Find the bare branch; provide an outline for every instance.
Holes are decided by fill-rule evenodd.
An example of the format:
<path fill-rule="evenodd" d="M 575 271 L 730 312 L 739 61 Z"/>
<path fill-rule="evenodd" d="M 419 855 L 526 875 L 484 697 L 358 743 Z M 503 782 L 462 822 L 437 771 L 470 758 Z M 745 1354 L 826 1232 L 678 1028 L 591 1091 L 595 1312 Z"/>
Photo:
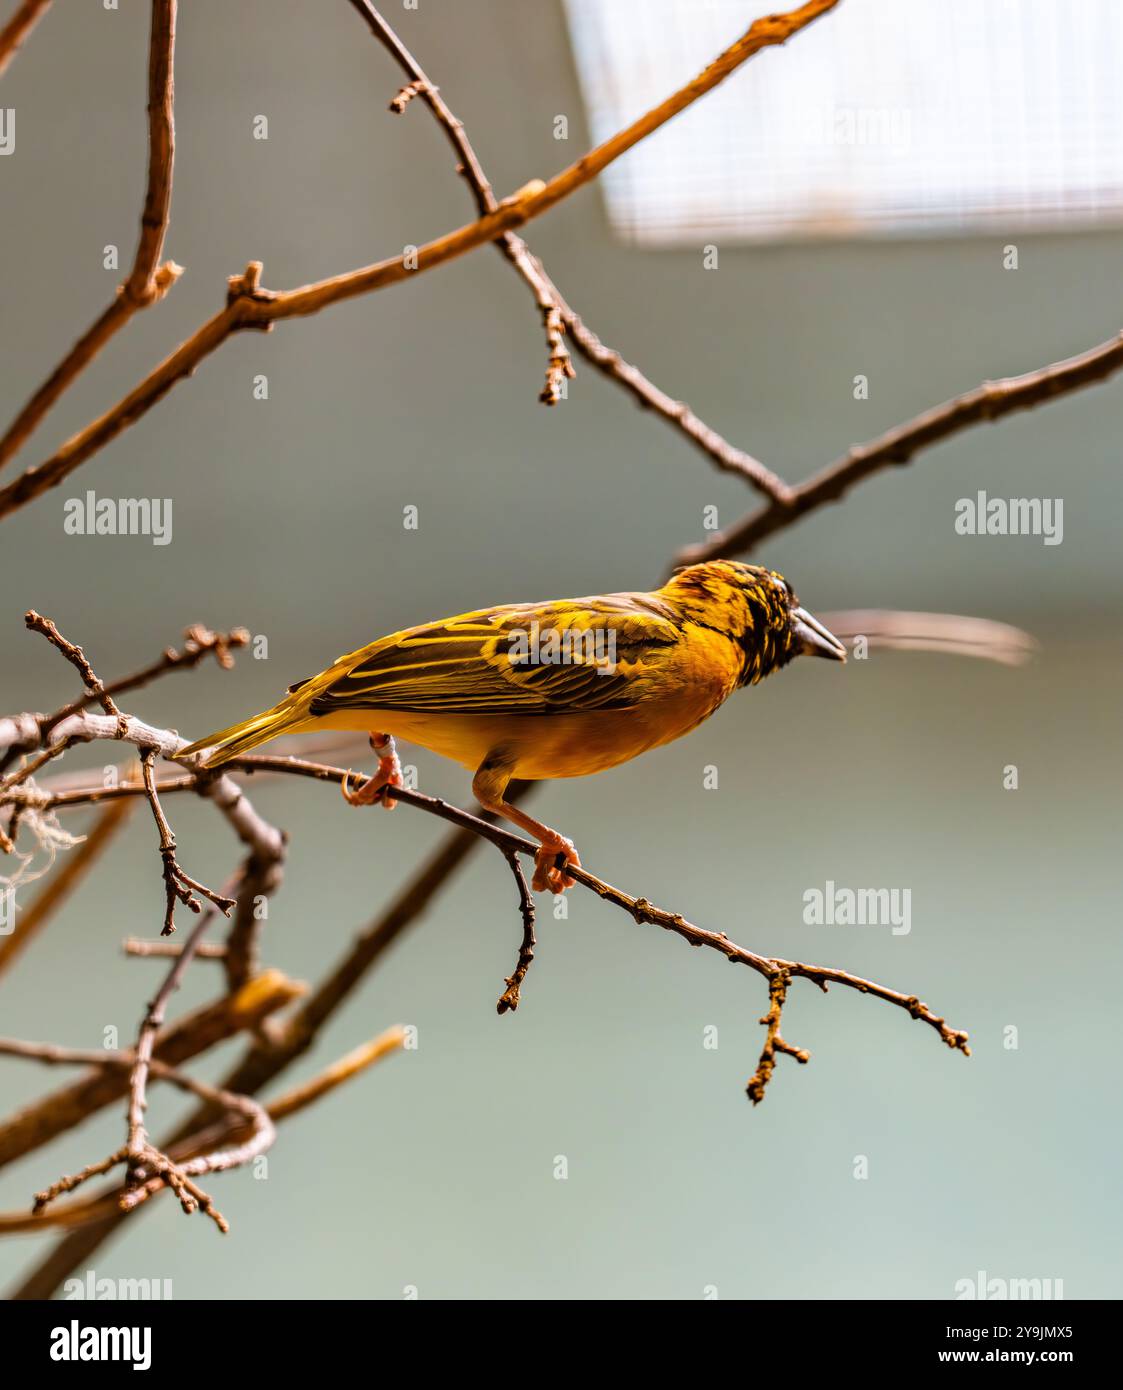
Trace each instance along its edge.
<path fill-rule="evenodd" d="M 214 917 L 213 908 L 201 915 L 159 989 L 149 1005 L 139 1030 L 129 1080 L 128 1134 L 126 1144 L 129 1181 L 136 1181 L 138 1169 L 151 1149 L 144 1125 L 144 1114 L 147 1107 L 146 1087 L 157 1036 L 164 1021 L 169 1000 L 178 989 L 199 943 Z M 169 915 L 174 900 L 169 887 Z"/>
<path fill-rule="evenodd" d="M 534 956 L 536 941 L 534 930 L 536 909 L 534 901 L 516 853 L 512 851 L 503 853 L 516 881 L 523 928 L 523 934 L 515 970 L 505 981 L 507 987 L 497 1004 L 497 1013 L 501 1015 L 508 1011 L 516 1011 L 520 1001 L 520 989 Z"/>
<path fill-rule="evenodd" d="M 769 981 L 770 1008 L 760 1021 L 766 1028 L 766 1038 L 755 1072 L 746 1087 L 746 1093 L 755 1106 L 760 1103 L 775 1066 L 775 1058 L 778 1053 L 785 1053 L 792 1056 L 801 1063 L 806 1063 L 811 1056 L 806 1050 L 793 1047 L 782 1038 L 779 1031 L 782 1013 L 791 977 L 781 969 Z"/>
<path fill-rule="evenodd" d="M 105 695 L 114 696 L 137 689 L 170 672 L 194 669 L 207 655 L 213 655 L 221 669 L 230 670 L 234 665 L 233 651 L 247 644 L 251 636 L 245 628 L 235 628 L 226 633 L 213 631 L 200 624 L 191 624 L 184 631 L 183 648 L 166 648 L 158 659 L 137 671 L 107 683 L 102 688 Z M 44 718 L 41 730 L 45 733 L 68 716 L 87 706 L 99 696 L 89 691 L 85 696 Z"/>
<path fill-rule="evenodd" d="M 921 414 L 865 444 L 855 446 L 821 472 L 795 487 L 784 504 L 771 502 L 706 541 L 680 550 L 674 564 L 685 565 L 746 553 L 761 540 L 829 502 L 839 501 L 858 483 L 888 467 L 905 465 L 919 452 L 975 424 L 999 419 L 1012 412 L 1029 409 L 1110 377 L 1123 366 L 1123 331 L 1113 338 L 1081 354 L 1015 377 L 985 383 Z"/>
<path fill-rule="evenodd" d="M 567 303 L 535 255 L 521 238 L 509 230 L 495 244 L 523 278 L 533 294 L 547 335 L 548 359 L 546 382 L 539 400 L 553 406 L 561 399 L 561 379 L 576 376 L 563 334 L 570 335 L 581 354 L 600 371 L 630 392 L 641 406 L 655 411 L 710 457 L 721 470 L 740 475 L 765 495 L 782 502 L 789 491 L 786 483 L 756 459 L 728 443 L 685 405 L 664 393 L 617 352 L 605 346 Z M 461 121 L 455 115 L 401 39 L 369 0 L 348 0 L 376 36 L 382 42 L 411 81 L 390 104 L 399 113 L 413 96 L 422 96 L 450 143 L 457 158 L 457 170 L 470 186 L 480 215 L 496 212 L 499 204 Z"/>
<path fill-rule="evenodd" d="M 317 1075 L 260 1108 L 249 1098 L 207 1085 L 154 1061 L 153 1074 L 190 1090 L 206 1101 L 209 1108 L 226 1108 L 227 1119 L 192 1135 L 171 1148 L 166 1160 L 179 1174 L 189 1174 L 199 1156 L 221 1150 L 220 1146 L 253 1142 L 253 1151 L 247 1155 L 243 1147 L 230 1152 L 242 1163 L 264 1150 L 268 1127 L 284 1121 L 403 1047 L 406 1033 L 397 1025 L 350 1052 Z M 116 1222 L 165 1184 L 159 1175 L 146 1179 L 135 1194 L 117 1187 L 90 1200 L 49 1211 L 0 1213 L 0 1234 L 31 1232 L 48 1227 L 80 1227 L 91 1222 Z M 0 1051 L 44 1061 L 66 1063 L 86 1056 L 93 1065 L 128 1066 L 130 1054 L 88 1054 L 47 1045 L 0 1040 Z M 66 1180 L 68 1191 L 98 1173 L 106 1172 L 123 1160 L 124 1148 Z"/>
<path fill-rule="evenodd" d="M 65 639 L 51 620 L 30 609 L 25 615 L 25 623 L 28 629 L 42 634 L 75 668 L 81 677 L 88 697 L 98 701 L 107 715 L 119 718 L 120 712 L 112 698 L 94 672 L 81 647 Z"/>
<path fill-rule="evenodd" d="M 407 1035 L 401 1025 L 394 1025 L 349 1053 L 309 1080 L 286 1092 L 268 1105 L 268 1114 L 277 1122 L 299 1112 L 379 1061 L 404 1047 Z"/>
<path fill-rule="evenodd" d="M 152 0 L 148 95 L 148 179 L 141 221 L 141 231 L 132 271 L 124 285 L 124 295 L 139 307 L 144 307 L 162 294 L 157 279 L 164 242 L 169 222 L 174 160 L 174 49 L 178 0 Z M 178 270 L 172 272 L 173 281 Z"/>
<path fill-rule="evenodd" d="M 0 77 L 4 73 L 22 43 L 29 35 L 36 24 L 50 4 L 50 0 L 21 0 L 12 18 L 0 33 Z"/>
<path fill-rule="evenodd" d="M 131 743 L 146 755 L 152 752 L 170 760 L 188 743 L 175 732 L 154 727 L 130 715 L 119 714 L 117 718 L 80 711 L 61 721 L 52 731 L 46 750 L 0 784 L 0 803 L 44 809 L 145 795 L 152 802 L 147 776 L 144 784 L 106 789 L 104 796 L 91 788 L 77 795 L 53 794 L 29 783 L 28 771 L 62 754 L 66 749 L 84 741 L 107 740 Z M 194 774 L 161 784 L 152 779 L 152 792 L 194 789 L 212 800 L 235 830 L 241 840 L 264 859 L 276 859 L 283 849 L 283 836 L 258 815 L 240 787 L 224 775 L 201 777 Z M 178 870 L 184 889 L 200 892 L 213 901 L 217 895 Z M 171 834 L 161 810 L 157 820 L 163 853 L 165 831 Z"/>
<path fill-rule="evenodd" d="M 175 930 L 174 913 L 176 901 L 181 902 L 197 915 L 202 912 L 196 893 L 202 894 L 228 917 L 235 904 L 234 899 L 223 893 L 217 893 L 190 877 L 179 865 L 176 853 L 177 843 L 160 803 L 154 780 L 153 767 L 156 754 L 154 748 L 142 752 L 141 760 L 146 793 L 159 834 L 159 845 L 166 898 L 165 914 L 162 935 L 171 935 Z M 195 930 L 209 923 L 210 916 L 208 912 Z M 189 957 L 190 951 L 185 947 L 184 956 Z"/>
<path fill-rule="evenodd" d="M 708 456 L 719 470 L 743 478 L 758 491 L 769 497 L 778 509 L 785 509 L 790 503 L 792 489 L 781 477 L 753 456 L 726 441 L 719 433 L 700 419 L 686 403 L 674 399 L 649 380 L 638 368 L 624 360 L 620 353 L 604 345 L 594 331 L 558 296 L 560 308 L 570 338 L 579 352 L 603 373 L 630 393 L 641 407 L 651 410 L 681 432 L 700 450 Z"/>
<path fill-rule="evenodd" d="M 161 300 L 183 271 L 173 261 L 159 264 L 169 220 L 174 152 L 173 67 L 177 0 L 152 0 L 148 87 L 148 173 L 140 236 L 132 270 L 118 289 L 116 297 L 87 330 L 18 414 L 0 441 L 0 469 L 18 451 L 62 394 L 137 311 Z M 6 60 L 5 42 L 19 15 L 0 37 L 0 73 Z"/>
<path fill-rule="evenodd" d="M 40 746 L 57 724 L 107 695 L 111 697 L 142 687 L 169 672 L 192 669 L 207 656 L 212 654 L 222 669 L 229 670 L 234 666 L 233 651 L 249 642 L 249 632 L 243 628 L 235 628 L 226 633 L 213 631 L 200 624 L 192 624 L 184 630 L 183 647 L 179 650 L 167 647 L 158 659 L 137 671 L 108 683 L 99 691 L 87 689 L 84 695 L 48 715 L 20 715 L 0 719 L 0 775 L 4 772 L 15 758 Z M 62 641 L 52 623 L 30 612 L 24 620 L 33 619 L 35 624 L 47 625 L 55 634 L 54 646 Z M 32 628 L 44 632 L 43 625 Z"/>
<path fill-rule="evenodd" d="M 207 1194 L 193 1182 L 193 1178 L 206 1172 L 224 1171 L 251 1161 L 273 1144 L 276 1132 L 271 1118 L 258 1101 L 212 1086 L 149 1057 L 144 1060 L 145 1070 L 208 1103 L 240 1117 L 249 1131 L 245 1139 L 229 1147 L 221 1147 L 224 1137 L 220 1135 L 212 1151 L 179 1163 L 145 1142 L 142 1135 L 136 1143 L 130 1133 L 130 1142 L 105 1158 L 59 1180 L 36 1195 L 30 1218 L 21 1219 L 18 1214 L 0 1217 L 0 1230 L 32 1230 L 43 1224 L 41 1212 L 58 1198 L 122 1162 L 130 1165 L 130 1183 L 118 1198 L 119 1209 L 128 1212 L 166 1185 L 174 1190 L 185 1212 L 204 1211 L 224 1233 L 230 1228 Z M 55 1045 L 0 1039 L 0 1053 L 53 1064 L 62 1064 L 125 1068 L 135 1077 L 141 1054 L 63 1048 Z"/>
<path fill-rule="evenodd" d="M 675 933 L 694 946 L 705 946 L 718 951 L 731 962 L 746 965 L 771 982 L 780 973 L 808 979 L 826 992 L 828 984 L 835 983 L 875 997 L 904 1009 L 912 1017 L 928 1023 L 949 1047 L 969 1055 L 968 1034 L 951 1028 L 913 995 L 907 995 L 832 967 L 824 967 L 773 957 L 763 957 L 735 944 L 724 934 L 696 927 L 681 916 L 656 907 L 643 898 L 635 898 L 596 878 L 585 870 L 570 864 L 566 869 L 577 881 L 630 914 L 637 923 L 650 923 Z"/>
<path fill-rule="evenodd" d="M 153 1058 L 175 1067 L 242 1031 L 258 1029 L 267 1018 L 300 998 L 307 988 L 276 970 L 266 970 L 234 995 L 227 995 L 175 1021 L 159 1033 L 153 1049 Z M 45 1144 L 129 1093 L 127 1074 L 100 1067 L 66 1087 L 42 1097 L 0 1123 L 0 1167 Z"/>

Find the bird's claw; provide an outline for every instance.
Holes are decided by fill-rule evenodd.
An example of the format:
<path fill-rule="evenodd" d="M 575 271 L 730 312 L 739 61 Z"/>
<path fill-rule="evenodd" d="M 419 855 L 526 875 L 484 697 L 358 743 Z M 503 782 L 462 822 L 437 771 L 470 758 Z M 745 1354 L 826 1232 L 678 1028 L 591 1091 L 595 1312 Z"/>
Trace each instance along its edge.
<path fill-rule="evenodd" d="M 555 834 L 543 841 L 535 855 L 535 871 L 532 882 L 533 891 L 548 891 L 556 894 L 563 893 L 577 882 L 567 871 L 569 866 L 580 867 L 580 858 L 572 841 L 560 835 Z M 559 856 L 564 856 L 560 866 L 558 862 Z"/>
<path fill-rule="evenodd" d="M 361 806 L 371 804 L 376 798 L 377 792 L 372 793 L 370 789 L 375 785 L 376 778 L 357 777 L 349 768 L 341 784 L 341 792 L 346 802 L 352 806 Z"/>
<path fill-rule="evenodd" d="M 388 789 L 403 786 L 402 769 L 391 737 L 380 738 L 372 735 L 370 742 L 373 749 L 380 754 L 378 770 L 370 777 L 353 781 L 355 775 L 349 768 L 341 784 L 342 795 L 349 805 L 359 807 L 381 801 L 384 808 L 393 810 L 397 803 Z"/>

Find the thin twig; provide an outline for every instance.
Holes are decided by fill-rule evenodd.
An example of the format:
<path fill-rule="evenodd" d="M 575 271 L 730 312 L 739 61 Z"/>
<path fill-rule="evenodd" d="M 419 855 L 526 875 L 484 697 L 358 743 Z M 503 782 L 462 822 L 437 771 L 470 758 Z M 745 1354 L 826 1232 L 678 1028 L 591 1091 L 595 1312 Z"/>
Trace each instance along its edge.
<path fill-rule="evenodd" d="M 242 876 L 243 895 L 240 904 L 189 876 L 178 862 L 176 840 L 160 803 L 154 768 L 156 754 L 173 755 L 183 744 L 172 731 L 159 730 L 146 737 L 141 723 L 122 713 L 79 646 L 63 637 L 54 623 L 33 610 L 24 615 L 27 628 L 43 634 L 80 673 L 88 695 L 98 700 L 113 728 L 80 708 L 69 714 L 65 709 L 40 725 L 48 745 L 0 785 L 0 804 L 10 799 L 16 788 L 29 785 L 33 773 L 79 740 L 99 736 L 134 742 L 140 751 L 143 786 L 158 832 L 166 903 L 163 936 L 175 931 L 174 911 L 177 900 L 197 914 L 202 909 L 197 894 L 206 898 L 228 916 L 235 906 L 240 906 L 227 971 L 231 989 L 240 987 L 256 967 L 257 899 L 279 887 L 283 868 L 285 837 L 259 816 L 240 788 L 225 777 L 202 779 L 197 785 L 201 793 L 214 801 L 251 853 Z M 132 676 L 134 685 L 180 665 L 194 664 L 208 650 L 215 650 L 221 665 L 230 663 L 229 640 L 199 628 L 183 653 L 166 652 L 160 662 Z M 15 831 L 9 830 L 8 840 L 15 841 Z"/>
<path fill-rule="evenodd" d="M 33 767 L 61 756 L 67 749 L 83 742 L 106 740 L 132 744 L 143 753 L 153 752 L 172 760 L 188 742 L 172 730 L 160 729 L 124 713 L 117 718 L 81 711 L 69 717 L 52 731 L 52 740 L 43 752 L 0 785 L 0 805 L 29 806 L 37 811 L 149 795 L 146 781 L 109 788 L 80 788 L 75 791 L 54 793 L 28 784 L 28 773 Z M 157 794 L 178 790 L 193 790 L 210 798 L 232 825 L 241 840 L 267 857 L 273 855 L 283 836 L 256 813 L 242 789 L 225 776 L 195 774 L 152 781 Z M 210 891 L 187 881 L 209 897 Z"/>
<path fill-rule="evenodd" d="M 406 1040 L 406 1030 L 400 1025 L 394 1025 L 367 1042 L 354 1049 L 309 1080 L 289 1090 L 268 1105 L 268 1112 L 276 1122 L 299 1112 L 379 1061 L 404 1047 Z"/>
<path fill-rule="evenodd" d="M 37 1216 L 57 1198 L 124 1161 L 129 1167 L 130 1185 L 119 1195 L 119 1210 L 130 1211 L 166 1184 L 174 1190 L 185 1212 L 204 1211 L 224 1233 L 230 1228 L 210 1197 L 193 1182 L 194 1177 L 210 1172 L 224 1171 L 250 1162 L 274 1143 L 275 1130 L 271 1117 L 257 1101 L 198 1080 L 149 1056 L 144 1069 L 211 1105 L 239 1116 L 250 1131 L 245 1139 L 226 1148 L 220 1135 L 211 1151 L 179 1163 L 145 1141 L 142 1126 L 140 1135 L 102 1160 L 62 1178 L 35 1196 L 32 1215 Z M 66 1048 L 55 1045 L 0 1038 L 0 1053 L 55 1065 L 76 1065 L 125 1068 L 135 1077 L 141 1054 Z M 34 1221 L 20 1228 L 34 1229 Z"/>
<path fill-rule="evenodd" d="M 148 177 L 141 223 L 141 231 L 132 271 L 124 284 L 124 295 L 138 307 L 143 307 L 158 298 L 162 292 L 157 280 L 166 232 L 169 224 L 174 160 L 174 47 L 178 0 L 152 0 L 147 114 L 148 118 Z"/>
<path fill-rule="evenodd" d="M 159 264 L 169 220 L 174 153 L 173 74 L 176 10 L 177 0 L 153 0 L 148 75 L 148 173 L 140 236 L 132 268 L 109 304 L 20 411 L 0 441 L 0 469 L 19 450 L 58 399 L 116 333 L 140 310 L 162 299 L 183 271 L 173 261 Z M 5 63 L 4 42 L 8 32 L 0 36 L 0 73 Z"/>
<path fill-rule="evenodd" d="M 146 794 L 158 830 L 166 903 L 162 935 L 167 936 L 175 932 L 174 910 L 177 901 L 181 902 L 195 914 L 202 913 L 202 906 L 196 894 L 201 894 L 228 917 L 236 904 L 234 899 L 223 893 L 216 893 L 187 874 L 179 864 L 176 853 L 177 842 L 161 806 L 154 778 L 155 749 L 146 749 L 140 754 Z"/>
<path fill-rule="evenodd" d="M 66 1194 L 81 1186 L 92 1178 L 103 1175 L 127 1158 L 127 1148 L 121 1147 L 104 1158 L 87 1165 L 73 1173 L 62 1177 L 45 1189 L 35 1194 L 31 1216 L 36 1217 L 58 1197 Z M 34 1228 L 34 1221 L 28 1221 L 23 1229 Z"/>
<path fill-rule="evenodd" d="M 754 456 L 733 445 L 698 417 L 688 404 L 673 398 L 653 383 L 635 366 L 624 359 L 619 352 L 604 345 L 597 335 L 561 297 L 550 280 L 546 278 L 558 301 L 570 340 L 585 359 L 631 394 L 641 407 L 652 411 L 681 432 L 692 444 L 709 457 L 719 470 L 742 478 L 766 497 L 781 511 L 790 505 L 792 489 L 784 479 Z"/>
<path fill-rule="evenodd" d="M 307 987 L 270 968 L 233 995 L 228 994 L 171 1023 L 159 1033 L 152 1056 L 174 1068 L 243 1031 L 254 1033 L 272 1016 L 301 998 Z M 98 1068 L 67 1086 L 38 1099 L 19 1110 L 0 1123 L 0 1168 L 44 1145 L 128 1094 L 130 1078 L 119 1071 Z"/>
<path fill-rule="evenodd" d="M 63 637 L 54 623 L 32 609 L 25 614 L 25 624 L 29 630 L 41 633 L 75 668 L 81 677 L 88 697 L 98 701 L 107 715 L 119 718 L 121 713 L 108 691 L 94 672 L 82 648 Z"/>
<path fill-rule="evenodd" d="M 166 648 L 158 659 L 130 674 L 107 683 L 103 688 L 105 695 L 114 696 L 135 690 L 170 672 L 194 669 L 207 655 L 213 655 L 221 670 L 231 670 L 234 665 L 233 651 L 249 643 L 250 635 L 246 628 L 235 628 L 228 632 L 213 631 L 201 624 L 192 624 L 185 629 L 182 649 Z M 85 696 L 43 717 L 40 731 L 45 735 L 64 719 L 88 706 L 96 696 L 88 692 Z"/>
<path fill-rule="evenodd" d="M 785 970 L 778 970 L 769 983 L 770 1008 L 760 1021 L 766 1028 L 766 1037 L 756 1070 L 746 1087 L 746 1094 L 755 1106 L 764 1098 L 764 1093 L 775 1066 L 775 1058 L 778 1053 L 785 1053 L 792 1056 L 801 1063 L 806 1063 L 810 1057 L 810 1053 L 787 1043 L 780 1034 L 781 1016 L 790 983 L 790 976 Z"/>
<path fill-rule="evenodd" d="M 535 903 L 516 853 L 512 852 L 503 853 L 515 879 L 518 893 L 523 932 L 516 967 L 512 975 L 505 980 L 506 988 L 497 1004 L 498 1015 L 517 1010 L 520 1000 L 520 989 L 534 956 L 536 941 L 534 930 L 536 909 Z"/>
<path fill-rule="evenodd" d="M 154 1062 L 153 1073 L 174 1082 L 177 1078 L 206 1102 L 208 1109 L 226 1108 L 226 1118 L 170 1147 L 165 1159 L 180 1173 L 187 1173 L 196 1159 L 250 1139 L 259 1153 L 264 1127 L 257 1118 L 258 1107 L 247 1097 L 201 1083 L 175 1070 Z M 269 1124 L 278 1125 L 405 1046 L 405 1030 L 398 1024 L 344 1056 L 317 1075 L 260 1108 Z M 165 1185 L 161 1178 L 147 1178 L 137 1190 L 116 1187 L 89 1200 L 28 1215 L 25 1211 L 0 1213 L 0 1234 L 31 1232 L 49 1227 L 79 1227 L 95 1221 L 117 1221 L 151 1195 Z M 0 1050 L 51 1062 L 49 1051 L 66 1054 L 75 1050 L 0 1041 Z M 72 1188 L 98 1172 L 108 1172 L 126 1154 L 124 1148 L 68 1179 Z M 117 1067 L 127 1063 L 129 1054 L 110 1054 L 107 1058 L 95 1054 L 89 1059 L 99 1065 Z M 76 1051 L 73 1058 L 62 1054 L 57 1060 L 64 1063 L 81 1056 Z M 242 1162 L 248 1161 L 243 1152 L 234 1151 Z"/>
<path fill-rule="evenodd" d="M 402 87 L 389 103 L 389 109 L 393 114 L 401 115 L 411 100 L 425 90 L 425 83 L 419 79 L 413 81 Z"/>
<path fill-rule="evenodd" d="M 517 234 L 508 230 L 496 243 L 497 248 L 519 273 L 532 292 L 547 336 L 548 356 L 547 379 L 539 399 L 552 406 L 561 399 L 561 379 L 576 376 L 564 337 L 567 333 L 581 353 L 592 365 L 631 393 L 640 405 L 653 411 L 683 433 L 722 470 L 741 476 L 765 495 L 782 503 L 788 492 L 788 485 L 757 459 L 728 443 L 683 403 L 672 399 L 613 349 L 607 348 L 567 303 L 537 257 Z M 408 91 L 422 97 L 449 141 L 457 158 L 457 170 L 471 189 L 480 215 L 494 212 L 500 205 L 464 127 L 398 35 L 369 0 L 348 0 L 411 80 L 391 105 L 392 110 L 405 109 L 394 104 Z"/>
<path fill-rule="evenodd" d="M 83 695 L 49 714 L 37 715 L 21 715 L 0 720 L 0 774 L 4 773 L 19 754 L 39 747 L 58 724 L 106 695 L 113 697 L 142 687 L 170 672 L 192 669 L 211 653 L 221 669 L 228 670 L 234 667 L 234 651 L 249 642 L 250 635 L 245 628 L 235 628 L 227 632 L 213 631 L 201 624 L 192 624 L 185 629 L 182 649 L 166 648 L 158 659 L 132 673 L 109 682 L 99 691 L 87 690 Z M 44 624 L 48 622 L 32 612 L 25 616 Z"/>
<path fill-rule="evenodd" d="M 169 999 L 179 988 L 196 949 L 214 916 L 213 908 L 202 914 L 184 944 L 183 950 L 173 963 L 165 979 L 148 1007 L 138 1033 L 129 1083 L 128 1132 L 126 1143 L 130 1180 L 134 1180 L 145 1155 L 150 1149 L 144 1123 L 144 1114 L 147 1107 L 146 1088 L 157 1036 L 163 1024 Z M 169 915 L 174 901 L 169 887 Z"/>
<path fill-rule="evenodd" d="M 856 445 L 822 471 L 795 487 L 783 506 L 773 501 L 705 541 L 682 549 L 673 563 L 683 565 L 746 553 L 761 540 L 829 502 L 839 501 L 858 483 L 888 467 L 905 465 L 919 452 L 977 423 L 997 420 L 1012 412 L 1029 409 L 1110 377 L 1123 367 L 1123 331 L 1109 340 L 1075 356 L 1014 377 L 990 381 L 926 411 L 863 445 Z"/>
<path fill-rule="evenodd" d="M 27 38 L 38 21 L 50 4 L 50 0 L 22 0 L 8 24 L 0 32 L 0 77 L 4 73 L 23 41 Z"/>
<path fill-rule="evenodd" d="M 97 783 L 91 783 L 89 771 L 55 772 L 37 783 L 36 802 L 41 807 L 99 803 L 125 796 L 144 795 L 143 781 L 135 778 L 136 759 L 131 757 L 127 762 L 114 763 L 112 779 L 99 776 Z M 325 732 L 304 737 L 286 736 L 282 745 L 295 755 L 330 753 L 368 747 L 368 739 L 356 733 L 331 736 Z M 0 749 L 19 743 L 22 752 L 38 748 L 38 721 L 45 716 L 26 714 L 0 717 Z M 181 781 L 184 789 L 196 789 L 199 781 L 193 774 L 178 779 L 165 777 L 158 778 L 157 789 L 163 794 L 172 782 Z M 105 780 L 115 781 L 116 785 L 103 786 Z"/>

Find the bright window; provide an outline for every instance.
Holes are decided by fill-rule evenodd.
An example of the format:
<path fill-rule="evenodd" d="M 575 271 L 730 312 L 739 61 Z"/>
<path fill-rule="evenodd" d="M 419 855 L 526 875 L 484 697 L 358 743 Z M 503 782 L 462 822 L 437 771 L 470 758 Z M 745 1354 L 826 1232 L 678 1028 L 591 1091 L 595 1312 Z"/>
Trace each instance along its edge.
<path fill-rule="evenodd" d="M 937 233 L 1123 222 L 1123 0 L 847 0 L 781 48 L 763 51 L 719 87 L 621 159 L 602 176 L 611 224 L 627 240 L 649 245 L 822 236 Z M 594 136 L 600 141 L 678 88 L 771 7 L 742 0 L 566 0 L 580 79 Z"/>

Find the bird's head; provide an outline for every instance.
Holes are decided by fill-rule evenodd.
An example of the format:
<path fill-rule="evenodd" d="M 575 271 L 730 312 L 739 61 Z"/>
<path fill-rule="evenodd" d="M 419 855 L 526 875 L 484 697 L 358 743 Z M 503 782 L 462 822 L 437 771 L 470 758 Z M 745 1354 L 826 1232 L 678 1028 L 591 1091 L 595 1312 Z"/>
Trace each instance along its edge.
<path fill-rule="evenodd" d="M 847 658 L 844 645 L 801 606 L 790 584 L 778 573 L 762 567 L 721 560 L 685 567 L 675 573 L 662 592 L 695 621 L 723 632 L 742 647 L 745 662 L 741 685 L 754 684 L 800 655 L 812 655 L 842 662 Z"/>

